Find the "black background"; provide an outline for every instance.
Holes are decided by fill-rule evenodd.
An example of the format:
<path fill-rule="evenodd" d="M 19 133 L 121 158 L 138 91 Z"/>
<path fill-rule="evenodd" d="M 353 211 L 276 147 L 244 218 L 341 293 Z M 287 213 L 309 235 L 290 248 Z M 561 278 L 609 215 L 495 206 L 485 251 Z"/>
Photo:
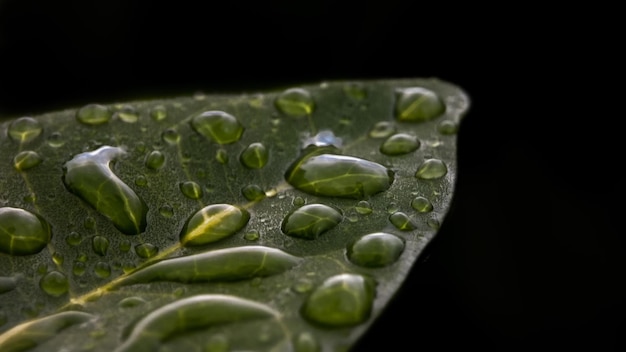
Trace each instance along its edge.
<path fill-rule="evenodd" d="M 165 6 L 146 1 L 0 1 L 0 117 L 11 118 L 98 102 L 102 103 L 203 92 L 251 92 L 265 88 L 340 79 L 435 77 L 457 84 L 469 94 L 473 104 L 459 132 L 458 181 L 453 206 L 440 231 L 389 307 L 355 347 L 354 351 L 478 349 L 484 351 L 560 350 L 579 348 L 607 351 L 626 351 L 625 261 L 626 257 L 618 195 L 622 190 L 619 153 L 611 153 L 619 143 L 619 101 L 606 98 L 611 88 L 599 82 L 612 72 L 606 66 L 612 57 L 597 32 L 590 32 L 589 21 L 603 20 L 588 9 L 574 13 L 571 7 L 550 13 L 529 3 L 485 6 L 391 0 L 376 3 L 359 1 L 231 1 L 197 2 L 173 1 Z M 608 114 L 600 108 L 613 105 Z"/>

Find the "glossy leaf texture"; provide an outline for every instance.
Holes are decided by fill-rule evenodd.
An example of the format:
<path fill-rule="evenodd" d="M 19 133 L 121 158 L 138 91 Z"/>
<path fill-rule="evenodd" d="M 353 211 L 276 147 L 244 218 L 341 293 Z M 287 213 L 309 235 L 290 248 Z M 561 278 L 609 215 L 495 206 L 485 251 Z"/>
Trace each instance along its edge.
<path fill-rule="evenodd" d="M 287 87 L 250 94 L 202 95 L 104 105 L 96 102 L 82 107 L 4 121 L 0 126 L 0 351 L 215 351 L 238 350 L 271 351 L 348 351 L 382 312 L 427 244 L 435 236 L 449 209 L 456 179 L 456 132 L 470 104 L 467 94 L 454 84 L 439 79 L 413 79 L 327 82 Z"/>

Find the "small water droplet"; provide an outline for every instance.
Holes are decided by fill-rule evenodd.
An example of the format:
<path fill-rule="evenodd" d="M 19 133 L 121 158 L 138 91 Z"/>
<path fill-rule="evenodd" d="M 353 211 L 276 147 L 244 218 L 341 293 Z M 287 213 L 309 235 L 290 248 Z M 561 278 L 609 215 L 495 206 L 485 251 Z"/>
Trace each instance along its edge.
<path fill-rule="evenodd" d="M 0 253 L 12 255 L 30 255 L 38 253 L 47 245 L 51 238 L 51 229 L 49 224 L 43 218 L 38 215 L 22 209 L 9 207 L 2 207 L 0 210 Z"/>
<path fill-rule="evenodd" d="M 216 151 L 216 155 L 215 157 L 217 161 L 221 164 L 227 164 L 229 160 L 229 157 L 227 151 L 224 149 L 220 148 Z"/>
<path fill-rule="evenodd" d="M 233 143 L 240 139 L 244 129 L 240 122 L 232 115 L 222 111 L 207 111 L 193 117 L 191 121 L 191 125 L 194 130 L 201 135 L 221 145 Z"/>
<path fill-rule="evenodd" d="M 435 179 L 443 177 L 447 174 L 447 168 L 445 164 L 442 160 L 436 159 L 426 159 L 418 168 L 416 172 L 415 177 L 419 179 Z"/>
<path fill-rule="evenodd" d="M 174 214 L 174 210 L 172 206 L 168 204 L 164 204 L 159 208 L 159 212 L 163 217 L 167 218 L 171 218 L 173 215 Z"/>
<path fill-rule="evenodd" d="M 92 245 L 93 251 L 97 254 L 101 256 L 105 256 L 107 252 L 109 245 L 109 241 L 106 237 L 97 235 L 99 236 L 94 236 L 92 240 Z"/>
<path fill-rule="evenodd" d="M 179 187 L 181 191 L 187 198 L 194 199 L 198 199 L 202 197 L 203 195 L 202 189 L 200 185 L 193 181 L 187 181 L 182 183 L 181 184 L 180 182 Z"/>
<path fill-rule="evenodd" d="M 150 243 L 143 243 L 135 246 L 135 251 L 138 256 L 142 258 L 150 258 L 154 256 L 158 253 L 158 247 Z"/>
<path fill-rule="evenodd" d="M 366 235 L 358 239 L 347 247 L 347 255 L 350 261 L 360 266 L 367 267 L 383 267 L 391 264 L 395 262 L 404 250 L 404 241 L 395 235 L 379 232 Z"/>
<path fill-rule="evenodd" d="M 96 225 L 96 221 L 94 217 L 89 216 L 87 217 L 86 217 L 83 223 L 84 228 L 90 230 L 91 230 L 95 229 Z"/>
<path fill-rule="evenodd" d="M 412 87 L 399 90 L 395 110 L 398 120 L 406 122 L 421 122 L 433 119 L 441 115 L 445 112 L 445 106 L 443 102 L 436 93 L 428 89 L 421 87 Z"/>
<path fill-rule="evenodd" d="M 76 246 L 80 244 L 82 240 L 82 236 L 77 232 L 73 231 L 66 236 L 66 243 L 72 246 Z"/>
<path fill-rule="evenodd" d="M 138 186 L 143 187 L 147 186 L 148 182 L 147 178 L 143 175 L 137 175 L 135 179 L 135 184 Z"/>
<path fill-rule="evenodd" d="M 396 129 L 393 123 L 385 121 L 382 121 L 377 123 L 373 126 L 369 132 L 369 136 L 372 138 L 386 138 L 390 136 L 394 133 L 395 133 Z"/>
<path fill-rule="evenodd" d="M 62 134 L 58 132 L 53 132 L 55 133 L 50 134 L 47 141 L 48 145 L 53 148 L 58 148 L 64 145 L 65 144 L 65 140 L 63 138 Z"/>
<path fill-rule="evenodd" d="M 366 98 L 367 96 L 367 91 L 365 87 L 362 83 L 356 82 L 349 82 L 344 85 L 343 89 L 346 94 L 350 97 L 356 100 L 362 100 Z"/>
<path fill-rule="evenodd" d="M 296 281 L 292 287 L 293 290 L 298 293 L 303 293 L 310 292 L 313 288 L 314 286 L 313 281 L 307 278 L 301 278 Z"/>
<path fill-rule="evenodd" d="M 150 109 L 150 113 L 149 113 L 152 119 L 156 121 L 160 121 L 166 118 L 167 116 L 167 110 L 165 106 L 161 105 L 156 105 Z"/>
<path fill-rule="evenodd" d="M 260 186 L 253 184 L 245 186 L 244 186 L 241 191 L 243 196 L 248 200 L 251 201 L 257 201 L 261 200 L 267 196 Z"/>
<path fill-rule="evenodd" d="M 51 271 L 42 277 L 39 283 L 41 289 L 49 295 L 54 297 L 58 297 L 63 295 L 68 292 L 69 288 L 69 282 L 65 274 L 58 271 Z"/>
<path fill-rule="evenodd" d="M 261 143 L 252 143 L 241 153 L 240 158 L 241 163 L 245 166 L 252 169 L 259 169 L 265 166 L 269 158 L 269 154 L 265 146 Z"/>
<path fill-rule="evenodd" d="M 131 243 L 130 240 L 125 239 L 121 241 L 119 245 L 119 250 L 122 252 L 127 252 L 129 251 L 131 247 Z"/>
<path fill-rule="evenodd" d="M 372 207 L 370 203 L 364 200 L 358 202 L 355 208 L 356 212 L 362 215 L 367 215 L 372 213 Z"/>
<path fill-rule="evenodd" d="M 59 266 L 63 264 L 64 260 L 64 256 L 60 253 L 58 252 L 54 252 L 53 256 L 52 254 L 52 259 L 55 264 Z"/>
<path fill-rule="evenodd" d="M 154 150 L 147 155 L 145 161 L 145 166 L 153 170 L 157 170 L 164 166 L 165 162 L 165 156 L 161 151 L 155 150 Z"/>
<path fill-rule="evenodd" d="M 294 117 L 298 117 L 310 115 L 313 111 L 315 106 L 314 101 L 309 91 L 302 88 L 291 88 L 282 92 L 275 100 L 275 107 L 283 114 Z"/>
<path fill-rule="evenodd" d="M 341 148 L 343 144 L 343 140 L 335 135 L 333 131 L 327 130 L 323 130 L 311 137 L 305 139 L 302 145 L 304 150 L 305 149 L 310 146 L 319 147 L 333 146 L 336 148 Z"/>
<path fill-rule="evenodd" d="M 78 121 L 84 124 L 89 125 L 97 125 L 105 123 L 109 121 L 112 117 L 112 113 L 108 107 L 103 105 L 97 104 L 89 104 L 84 106 L 77 111 L 76 117 Z"/>
<path fill-rule="evenodd" d="M 31 117 L 22 117 L 15 120 L 9 125 L 8 130 L 8 134 L 11 139 L 20 143 L 26 143 L 31 141 L 38 137 L 42 133 L 43 129 L 40 123 L 35 119 Z"/>
<path fill-rule="evenodd" d="M 292 202 L 293 205 L 299 207 L 304 205 L 305 203 L 305 201 L 303 197 L 297 196 L 296 198 L 295 196 Z"/>
<path fill-rule="evenodd" d="M 311 204 L 300 207 L 287 216 L 282 223 L 281 228 L 282 232 L 288 236 L 311 240 L 316 238 L 323 233 L 331 229 L 341 222 L 343 217 L 340 211 L 332 207 L 322 204 Z"/>
<path fill-rule="evenodd" d="M 32 168 L 40 164 L 44 160 L 37 152 L 31 151 L 23 151 L 14 156 L 13 162 L 15 169 L 19 171 L 24 171 Z"/>
<path fill-rule="evenodd" d="M 426 198 L 421 196 L 418 196 L 412 200 L 411 205 L 412 208 L 421 213 L 425 213 L 429 212 L 433 210 L 433 206 L 431 202 Z"/>
<path fill-rule="evenodd" d="M 189 246 L 202 245 L 216 241 L 234 234 L 246 225 L 250 217 L 248 212 L 244 209 L 239 207 L 227 204 L 213 204 L 203 208 L 190 217 L 181 233 L 180 240 L 183 246 Z"/>
<path fill-rule="evenodd" d="M 260 238 L 260 234 L 258 230 L 249 230 L 251 231 L 247 231 L 244 235 L 244 239 L 248 241 L 256 241 Z"/>
<path fill-rule="evenodd" d="M 457 133 L 458 131 L 458 124 L 451 120 L 445 120 L 441 122 L 440 122 L 438 126 L 437 127 L 438 132 L 444 135 L 452 135 Z"/>
<path fill-rule="evenodd" d="M 302 313 L 303 317 L 312 322 L 323 326 L 334 327 L 338 327 L 351 326 L 363 323 L 369 318 L 375 293 L 375 285 L 372 279 L 360 275 L 352 274 L 340 274 L 327 279 L 309 295 L 302 308 Z"/>
<path fill-rule="evenodd" d="M 416 227 L 412 220 L 411 219 L 408 215 L 402 212 L 395 212 L 389 216 L 389 221 L 398 229 L 402 231 L 410 231 L 415 229 Z"/>
<path fill-rule="evenodd" d="M 128 297 L 121 300 L 117 305 L 121 308 L 131 308 L 139 306 L 145 304 L 146 302 L 143 298 L 135 296 L 131 296 L 133 297 Z"/>
<path fill-rule="evenodd" d="M 124 105 L 119 111 L 115 112 L 113 116 L 114 118 L 118 118 L 122 121 L 128 123 L 133 123 L 137 122 L 139 118 L 139 114 L 136 110 L 135 108 L 130 105 Z"/>
<path fill-rule="evenodd" d="M 111 268 L 109 264 L 105 262 L 98 262 L 94 267 L 94 272 L 98 277 L 103 278 L 108 278 L 111 274 Z"/>
<path fill-rule="evenodd" d="M 73 267 L 73 274 L 76 276 L 82 276 L 84 273 L 86 269 L 86 266 L 84 262 L 79 261 L 75 261 Z"/>
<path fill-rule="evenodd" d="M 433 229 L 435 229 L 435 230 L 440 228 L 440 223 L 438 219 L 433 218 L 429 218 L 427 221 L 427 225 Z"/>
<path fill-rule="evenodd" d="M 420 142 L 417 137 L 409 134 L 403 133 L 399 133 L 391 136 L 382 143 L 380 147 L 380 152 L 386 155 L 393 156 L 401 155 L 405 154 L 410 153 L 416 150 L 420 147 Z"/>
<path fill-rule="evenodd" d="M 162 140 L 171 145 L 174 145 L 180 142 L 180 134 L 174 129 L 166 129 L 162 134 Z"/>

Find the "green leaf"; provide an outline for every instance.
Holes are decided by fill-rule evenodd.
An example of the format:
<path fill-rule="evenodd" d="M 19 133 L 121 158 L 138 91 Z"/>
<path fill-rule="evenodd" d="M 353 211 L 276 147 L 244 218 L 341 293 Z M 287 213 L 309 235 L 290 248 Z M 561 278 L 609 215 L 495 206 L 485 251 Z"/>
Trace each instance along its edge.
<path fill-rule="evenodd" d="M 98 104 L 3 122 L 0 128 L 0 350 L 178 351 L 254 350 L 259 351 L 333 351 L 349 349 L 381 313 L 426 245 L 436 234 L 450 207 L 456 176 L 456 131 L 470 104 L 467 95 L 456 85 L 435 79 L 330 82 L 242 95 L 206 95 L 105 105 Z"/>

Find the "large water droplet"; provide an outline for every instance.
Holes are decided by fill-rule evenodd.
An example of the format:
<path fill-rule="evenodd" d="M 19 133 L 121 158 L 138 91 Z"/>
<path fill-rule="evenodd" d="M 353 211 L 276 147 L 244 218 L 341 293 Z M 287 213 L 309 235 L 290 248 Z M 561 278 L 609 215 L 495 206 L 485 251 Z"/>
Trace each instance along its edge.
<path fill-rule="evenodd" d="M 181 191 L 187 198 L 194 199 L 198 199 L 202 197 L 203 193 L 202 189 L 200 185 L 193 181 L 188 181 L 184 182 L 182 182 L 179 186 Z"/>
<path fill-rule="evenodd" d="M 420 142 L 417 137 L 409 134 L 403 133 L 399 133 L 389 137 L 389 138 L 384 141 L 380 148 L 381 153 L 391 156 L 401 155 L 405 154 L 410 153 L 416 150 L 420 147 Z"/>
<path fill-rule="evenodd" d="M 207 111 L 193 117 L 191 121 L 192 128 L 198 133 L 219 144 L 228 144 L 236 142 L 240 139 L 244 129 L 240 122 L 232 115 L 222 111 Z"/>
<path fill-rule="evenodd" d="M 404 244 L 403 240 L 396 236 L 391 234 L 379 232 L 366 235 L 360 238 L 348 247 L 347 254 L 350 261 L 360 266 L 367 267 L 383 267 L 391 264 L 395 262 L 404 250 Z"/>
<path fill-rule="evenodd" d="M 22 143 L 25 143 L 35 139 L 42 133 L 43 129 L 40 123 L 35 119 L 31 117 L 22 117 L 15 120 L 9 125 L 8 129 L 8 133 L 9 137 L 15 141 Z"/>
<path fill-rule="evenodd" d="M 416 226 L 408 215 L 402 212 L 393 212 L 389 217 L 389 221 L 398 229 L 404 231 L 410 231 L 415 230 Z"/>
<path fill-rule="evenodd" d="M 416 172 L 415 177 L 419 179 L 435 179 L 443 177 L 447 174 L 447 168 L 445 164 L 442 160 L 436 159 L 426 159 L 418 168 Z"/>
<path fill-rule="evenodd" d="M 412 87 L 399 90 L 395 109 L 396 115 L 399 121 L 414 122 L 420 122 L 430 120 L 439 116 L 445 112 L 445 106 L 443 102 L 436 93 L 428 89 L 421 87 Z"/>
<path fill-rule="evenodd" d="M 375 293 L 375 285 L 372 279 L 360 275 L 352 274 L 341 274 L 331 277 L 326 280 L 312 292 L 305 302 L 302 308 L 302 314 L 307 320 L 324 326 L 335 327 L 351 326 L 362 323 L 369 318 Z"/>
<path fill-rule="evenodd" d="M 58 271 L 51 271 L 42 277 L 39 283 L 40 287 L 49 295 L 56 297 L 58 297 L 68 292 L 69 288 L 69 282 L 65 274 Z"/>
<path fill-rule="evenodd" d="M 269 154 L 265 146 L 261 143 L 252 143 L 241 153 L 240 158 L 241 163 L 245 166 L 252 169 L 259 169 L 265 166 L 269 158 Z"/>
<path fill-rule="evenodd" d="M 136 246 L 135 247 L 135 251 L 138 256 L 145 259 L 150 258 L 154 256 L 158 253 L 158 247 L 150 243 L 143 243 Z"/>
<path fill-rule="evenodd" d="M 127 185 L 114 174 L 110 167 L 110 163 L 116 158 L 124 154 L 123 149 L 108 146 L 104 146 L 94 151 L 79 154 L 65 164 L 63 181 L 68 190 L 76 195 L 93 207 L 99 212 L 113 222 L 116 228 L 125 234 L 132 235 L 142 233 L 147 225 L 146 221 L 147 207 L 143 200 Z"/>
<path fill-rule="evenodd" d="M 92 247 L 95 253 L 101 256 L 105 256 L 107 252 L 109 245 L 109 241 L 106 237 L 97 235 L 99 236 L 94 236 L 92 240 Z"/>
<path fill-rule="evenodd" d="M 324 153 L 330 148 L 314 148 L 305 154 L 291 165 L 285 175 L 286 180 L 294 187 L 310 194 L 321 196 L 356 198 L 356 199 L 368 197 L 388 189 L 393 181 L 393 172 L 380 164 L 360 158 Z"/>
<path fill-rule="evenodd" d="M 165 163 L 165 155 L 160 151 L 156 150 L 151 152 L 146 156 L 145 163 L 146 167 L 153 170 L 157 170 L 161 168 Z"/>
<path fill-rule="evenodd" d="M 261 187 L 257 185 L 251 184 L 253 185 L 247 185 L 243 187 L 241 191 L 243 196 L 248 200 L 251 201 L 257 201 L 261 200 L 266 197 L 265 193 Z"/>
<path fill-rule="evenodd" d="M 429 212 L 433 210 L 433 206 L 431 202 L 426 198 L 421 196 L 418 196 L 412 200 L 411 205 L 412 208 L 421 213 L 425 213 Z"/>
<path fill-rule="evenodd" d="M 302 88 L 291 88 L 284 91 L 276 98 L 275 103 L 276 108 L 285 115 L 296 117 L 309 115 L 313 112 L 315 104 L 310 92 Z"/>
<path fill-rule="evenodd" d="M 22 151 L 15 156 L 13 160 L 14 166 L 18 171 L 24 171 L 32 168 L 40 164 L 44 160 L 37 152 L 31 151 Z"/>
<path fill-rule="evenodd" d="M 281 228 L 282 232 L 289 236 L 311 240 L 316 238 L 323 233 L 331 229 L 341 222 L 343 218 L 341 212 L 334 208 L 323 204 L 310 204 L 301 207 L 289 214 L 282 223 Z"/>
<path fill-rule="evenodd" d="M 203 208 L 190 217 L 181 234 L 180 238 L 182 245 L 187 246 L 202 245 L 216 241 L 234 234 L 246 225 L 250 217 L 248 212 L 242 208 L 227 204 L 214 204 Z"/>
<path fill-rule="evenodd" d="M 51 237 L 51 232 L 50 225 L 40 216 L 19 208 L 3 207 L 0 210 L 0 252 L 12 255 L 29 255 L 38 253 L 47 245 Z"/>
<path fill-rule="evenodd" d="M 103 105 L 97 104 L 88 104 L 77 111 L 76 117 L 78 121 L 84 124 L 89 125 L 97 125 L 105 123 L 109 121 L 112 117 L 112 113 L 108 107 Z"/>

